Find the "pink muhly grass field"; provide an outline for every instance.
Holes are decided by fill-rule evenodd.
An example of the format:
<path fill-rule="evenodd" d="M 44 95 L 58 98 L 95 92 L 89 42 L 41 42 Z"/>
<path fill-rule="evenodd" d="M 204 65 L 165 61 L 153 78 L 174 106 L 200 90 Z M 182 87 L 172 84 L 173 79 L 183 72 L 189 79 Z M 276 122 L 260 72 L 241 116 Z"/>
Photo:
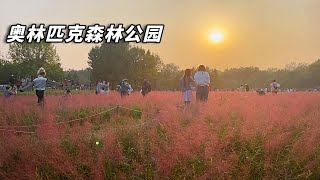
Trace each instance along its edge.
<path fill-rule="evenodd" d="M 320 177 L 320 93 L 282 93 L 275 95 L 258 96 L 254 93 L 234 92 L 212 92 L 209 97 L 209 101 L 205 104 L 192 102 L 189 107 L 185 107 L 180 92 L 153 92 L 144 98 L 138 92 L 122 99 L 118 93 L 112 93 L 108 95 L 80 94 L 67 98 L 60 96 L 45 96 L 45 107 L 37 106 L 35 96 L 14 96 L 9 99 L 0 99 L 0 129 L 5 129 L 13 131 L 0 131 L 0 179 L 156 179 L 211 179 L 306 179 L 316 179 Z M 118 105 L 135 111 L 120 108 L 103 112 Z M 78 121 L 62 123 L 73 119 L 79 119 Z M 22 125 L 32 127 L 9 127 Z M 36 132 L 31 135 L 23 132 Z M 93 116 L 86 119 L 81 119 L 88 116 Z"/>

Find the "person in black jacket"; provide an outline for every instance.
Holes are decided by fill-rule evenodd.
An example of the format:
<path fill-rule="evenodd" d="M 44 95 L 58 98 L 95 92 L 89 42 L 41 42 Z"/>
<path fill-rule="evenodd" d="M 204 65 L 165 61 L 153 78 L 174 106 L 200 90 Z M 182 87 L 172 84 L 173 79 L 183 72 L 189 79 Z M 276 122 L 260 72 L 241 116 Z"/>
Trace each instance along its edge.
<path fill-rule="evenodd" d="M 150 92 L 151 92 L 151 86 L 150 82 L 146 79 L 145 78 L 141 89 L 141 92 L 144 97 L 145 96 Z"/>

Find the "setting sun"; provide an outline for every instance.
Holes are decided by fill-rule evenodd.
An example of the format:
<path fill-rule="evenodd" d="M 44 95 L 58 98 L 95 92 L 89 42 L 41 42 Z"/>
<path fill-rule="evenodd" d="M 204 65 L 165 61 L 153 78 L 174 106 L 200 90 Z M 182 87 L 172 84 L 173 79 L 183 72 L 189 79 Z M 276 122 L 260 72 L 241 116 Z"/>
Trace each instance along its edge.
<path fill-rule="evenodd" d="M 222 40 L 223 42 L 224 36 L 222 32 L 212 32 L 210 35 L 210 40 L 215 43 L 220 43 Z"/>

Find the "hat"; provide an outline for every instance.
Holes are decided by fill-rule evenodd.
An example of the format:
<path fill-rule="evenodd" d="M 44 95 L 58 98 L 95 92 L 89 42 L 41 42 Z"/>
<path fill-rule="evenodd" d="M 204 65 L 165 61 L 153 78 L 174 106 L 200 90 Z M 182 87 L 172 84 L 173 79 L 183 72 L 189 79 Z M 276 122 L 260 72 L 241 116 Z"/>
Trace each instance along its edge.
<path fill-rule="evenodd" d="M 124 78 L 126 79 L 121 80 L 124 81 L 128 81 L 128 79 Z"/>
<path fill-rule="evenodd" d="M 42 74 L 46 74 L 46 72 L 44 68 L 43 67 L 39 68 L 39 70 L 37 72 L 38 75 Z"/>

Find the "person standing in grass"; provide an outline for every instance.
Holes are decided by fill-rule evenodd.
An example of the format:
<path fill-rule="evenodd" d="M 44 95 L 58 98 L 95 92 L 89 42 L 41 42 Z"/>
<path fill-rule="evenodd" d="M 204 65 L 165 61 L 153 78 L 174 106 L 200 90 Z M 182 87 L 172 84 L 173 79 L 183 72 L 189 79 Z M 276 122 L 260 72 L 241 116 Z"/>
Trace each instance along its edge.
<path fill-rule="evenodd" d="M 120 93 L 121 97 L 126 96 L 128 96 L 129 95 L 130 87 L 127 79 L 123 79 L 119 84 L 118 86 Z"/>
<path fill-rule="evenodd" d="M 58 85 L 62 87 L 63 85 L 60 84 L 53 81 L 49 81 L 46 77 L 45 79 L 46 73 L 46 72 L 44 68 L 42 67 L 37 71 L 38 77 L 36 78 L 30 83 L 26 86 L 20 89 L 20 92 L 22 92 L 26 89 L 31 88 L 29 87 L 33 86 L 36 92 L 36 95 L 38 99 L 38 104 L 44 104 L 44 93 L 46 89 L 47 84 L 56 85 Z"/>
<path fill-rule="evenodd" d="M 105 94 L 109 94 L 110 88 L 110 83 L 107 81 L 103 81 L 104 91 Z"/>
<path fill-rule="evenodd" d="M 66 79 L 64 79 L 64 88 L 65 90 L 69 89 L 68 82 L 68 80 Z"/>
<path fill-rule="evenodd" d="M 245 84 L 245 91 L 248 92 L 250 91 L 249 85 L 247 84 Z"/>
<path fill-rule="evenodd" d="M 144 79 L 144 81 L 142 85 L 141 92 L 143 96 L 146 96 L 150 91 L 151 93 L 151 86 L 150 82 L 146 79 Z"/>
<path fill-rule="evenodd" d="M 46 88 L 47 78 L 45 78 L 46 72 L 44 68 L 40 68 L 37 73 L 38 75 L 38 77 L 33 80 L 33 85 L 36 91 L 36 94 L 38 98 L 38 102 L 39 104 L 43 104 L 44 102 L 44 92 Z"/>
<path fill-rule="evenodd" d="M 207 102 L 208 98 L 209 91 L 210 79 L 209 73 L 205 70 L 205 66 L 204 65 L 200 65 L 197 72 L 195 73 L 194 78 L 196 85 L 196 98 L 197 102 Z"/>
<path fill-rule="evenodd" d="M 9 84 L 11 87 L 12 89 L 13 87 L 14 86 L 16 81 L 15 80 L 15 76 L 12 74 L 9 79 Z"/>
<path fill-rule="evenodd" d="M 183 100 L 185 104 L 186 105 L 190 104 L 192 100 L 192 84 L 194 84 L 195 83 L 191 76 L 191 69 L 186 69 L 184 75 L 180 80 L 180 86 L 182 93 Z"/>
<path fill-rule="evenodd" d="M 273 80 L 270 85 L 271 89 L 271 91 L 273 94 L 277 94 L 279 87 L 280 89 L 280 84 L 275 81 L 277 80 Z"/>
<path fill-rule="evenodd" d="M 243 92 L 244 90 L 244 86 L 241 84 L 239 88 L 239 92 Z"/>
<path fill-rule="evenodd" d="M 101 82 L 102 81 L 99 81 L 96 86 L 96 92 L 95 90 L 96 94 L 100 94 L 101 90 L 102 90 L 102 86 L 103 86 Z"/>

